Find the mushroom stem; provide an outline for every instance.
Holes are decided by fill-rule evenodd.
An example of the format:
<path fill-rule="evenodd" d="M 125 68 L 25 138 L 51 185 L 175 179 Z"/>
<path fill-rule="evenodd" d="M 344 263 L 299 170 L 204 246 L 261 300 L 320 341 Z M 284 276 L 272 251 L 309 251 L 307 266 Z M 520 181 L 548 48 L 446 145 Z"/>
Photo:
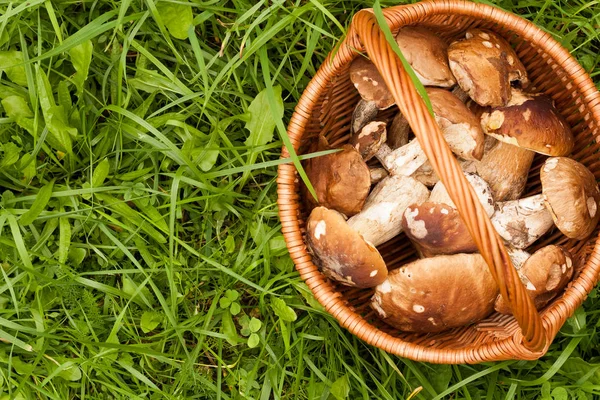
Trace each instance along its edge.
<path fill-rule="evenodd" d="M 543 195 L 541 194 L 521 199 L 496 203 L 496 210 L 491 219 L 493 225 L 500 236 L 511 246 L 517 249 L 523 249 L 528 247 L 548 231 L 553 226 L 553 220 L 551 215 L 544 203 Z"/>
<path fill-rule="evenodd" d="M 371 184 L 376 184 L 378 183 L 388 176 L 388 171 L 384 168 L 370 168 L 370 172 Z"/>
<path fill-rule="evenodd" d="M 359 233 L 369 242 L 377 246 L 391 239 L 402 231 L 402 215 L 409 205 L 426 201 L 429 196 L 429 190 L 422 184 L 411 177 L 400 175 L 392 175 L 385 178 L 375 186 L 367 199 L 361 212 L 348 219 L 348 225 L 355 231 Z"/>
<path fill-rule="evenodd" d="M 417 139 L 413 139 L 407 144 L 394 150 L 384 143 L 375 156 L 388 171 L 392 175 L 397 175 L 410 176 L 422 165 L 428 160 Z"/>

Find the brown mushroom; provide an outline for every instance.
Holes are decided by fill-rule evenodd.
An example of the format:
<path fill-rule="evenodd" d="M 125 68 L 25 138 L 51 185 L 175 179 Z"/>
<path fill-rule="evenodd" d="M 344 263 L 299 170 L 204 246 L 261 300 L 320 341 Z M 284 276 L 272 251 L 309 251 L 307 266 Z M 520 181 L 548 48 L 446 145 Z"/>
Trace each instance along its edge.
<path fill-rule="evenodd" d="M 372 121 L 364 126 L 360 131 L 351 136 L 349 143 L 351 145 L 358 151 L 365 161 L 367 161 L 374 157 L 381 147 L 386 141 L 387 137 L 386 132 L 386 125 L 384 122 L 376 121 Z"/>
<path fill-rule="evenodd" d="M 405 211 L 402 218 L 402 229 L 413 243 L 422 257 L 429 257 L 441 254 L 472 253 L 477 251 L 477 247 L 461 217 L 454 205 L 442 183 L 438 182 L 432 191 L 428 201 L 421 204 L 411 204 Z M 491 190 L 485 181 L 476 175 L 465 172 L 466 178 L 470 183 L 489 216 L 494 213 L 494 200 L 491 194 Z"/>
<path fill-rule="evenodd" d="M 477 322 L 490 314 L 493 310 L 493 305 L 498 293 L 498 289 L 485 261 L 480 254 L 456 254 L 421 259 L 389 272 L 386 280 L 375 288 L 375 292 L 371 300 L 371 306 L 385 322 L 403 331 L 422 332 L 436 332 Z"/>
<path fill-rule="evenodd" d="M 435 88 L 427 88 L 427 93 L 431 101 L 432 106 L 437 123 L 441 129 L 448 144 L 455 154 L 465 160 L 481 160 L 484 150 L 484 136 L 479 119 L 473 114 L 457 96 L 446 90 Z"/>
<path fill-rule="evenodd" d="M 489 112 L 482 113 L 481 125 L 485 133 L 501 141 L 515 145 L 541 154 L 553 156 L 565 156 L 572 151 L 574 144 L 574 137 L 568 125 L 554 107 L 552 99 L 543 95 L 529 95 L 513 88 L 513 95 L 507 106 L 495 107 Z"/>
<path fill-rule="evenodd" d="M 582 240 L 588 237 L 594 230 L 600 217 L 598 210 L 598 204 L 600 200 L 600 191 L 594 175 L 582 164 L 572 159 L 564 157 L 550 157 L 545 162 L 540 171 L 540 176 L 544 201 L 558 229 L 566 236 L 572 239 Z"/>
<path fill-rule="evenodd" d="M 516 54 L 507 41 L 491 31 L 478 29 L 471 29 L 466 32 L 465 39 L 450 44 L 448 51 L 449 65 L 459 85 L 474 101 L 483 106 L 503 106 L 511 99 L 511 82 L 518 82 L 525 88 L 528 82 L 526 71 Z"/>
<path fill-rule="evenodd" d="M 349 69 L 350 79 L 361 96 L 361 99 L 355 108 L 352 119 L 352 132 L 358 132 L 369 122 L 375 118 L 379 110 L 387 109 L 395 104 L 393 97 L 376 67 L 372 62 L 362 56 L 358 56 L 352 62 Z"/>
<path fill-rule="evenodd" d="M 415 203 L 419 204 L 427 200 L 429 192 L 426 187 L 411 177 L 400 175 L 390 175 L 377 184 L 369 195 L 361 212 L 349 218 L 348 225 L 354 230 L 359 233 L 369 242 L 377 246 L 393 238 L 402 231 L 402 215 L 408 206 Z"/>
<path fill-rule="evenodd" d="M 305 171 L 317 195 L 318 203 L 303 184 L 302 193 L 310 210 L 318 205 L 334 209 L 348 216 L 356 214 L 362 209 L 371 187 L 369 168 L 356 149 L 348 144 L 342 147 L 342 151 L 309 159 L 305 163 Z M 322 137 L 320 147 L 320 151 L 328 148 L 326 142 Z"/>
<path fill-rule="evenodd" d="M 324 207 L 316 207 L 311 213 L 307 222 L 307 246 L 314 256 L 314 263 L 320 267 L 324 274 L 346 285 L 364 288 L 373 287 L 383 282 L 387 276 L 387 268 L 383 259 L 375 247 L 367 241 L 358 233 L 351 229 L 348 225 L 342 214 Z"/>
<path fill-rule="evenodd" d="M 451 87 L 456 83 L 449 66 L 447 53 L 448 45 L 439 37 L 430 30 L 424 27 L 406 26 L 398 31 L 396 37 L 396 41 L 402 53 L 423 85 L 428 86 Z"/>
<path fill-rule="evenodd" d="M 514 200 L 520 198 L 526 186 L 529 171 L 533 161 L 535 153 L 531 151 L 503 142 L 498 141 L 490 136 L 486 136 L 486 149 L 481 161 L 474 161 L 473 164 L 477 174 L 483 178 L 490 186 L 494 194 L 496 201 Z"/>
<path fill-rule="evenodd" d="M 517 268 L 519 276 L 538 310 L 546 306 L 556 295 L 562 291 L 573 276 L 573 264 L 571 256 L 564 248 L 554 245 L 549 245 L 537 251 L 527 259 L 520 268 Z M 512 312 L 502 296 L 498 294 L 494 307 L 497 312 L 504 314 L 512 314 Z"/>
<path fill-rule="evenodd" d="M 532 244 L 549 230 L 554 223 L 565 236 L 574 239 L 582 240 L 588 237 L 594 230 L 600 217 L 597 212 L 600 199 L 600 191 L 593 174 L 578 162 L 566 157 L 550 157 L 545 162 L 540 172 L 543 193 L 517 200 L 496 203 L 496 211 L 491 220 L 498 234 L 511 246 L 518 249 L 526 248 Z"/>
<path fill-rule="evenodd" d="M 387 145 L 393 150 L 406 145 L 409 141 L 410 126 L 408 122 L 404 116 L 400 112 L 395 115 L 389 128 L 387 134 Z"/>

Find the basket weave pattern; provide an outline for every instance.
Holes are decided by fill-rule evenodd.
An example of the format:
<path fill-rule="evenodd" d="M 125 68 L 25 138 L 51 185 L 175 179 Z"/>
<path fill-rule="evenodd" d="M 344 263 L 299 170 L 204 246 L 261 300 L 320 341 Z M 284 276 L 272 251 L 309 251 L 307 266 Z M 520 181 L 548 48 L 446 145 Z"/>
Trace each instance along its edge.
<path fill-rule="evenodd" d="M 346 38 L 326 60 L 305 90 L 288 125 L 288 134 L 297 153 L 305 153 L 321 133 L 335 147 L 349 140 L 351 115 L 359 97 L 349 78 L 348 69 L 351 62 L 361 52 L 367 53 L 380 72 L 435 170 L 451 196 L 504 296 L 510 303 L 515 316 L 494 315 L 474 325 L 434 334 L 420 334 L 401 332 L 380 321 L 368 305 L 373 290 L 349 288 L 328 280 L 312 262 L 303 238 L 306 215 L 299 192 L 299 178 L 292 163 L 280 165 L 278 172 L 278 203 L 283 235 L 296 268 L 317 299 L 341 325 L 366 342 L 391 353 L 419 361 L 453 364 L 510 359 L 536 359 L 543 355 L 560 328 L 596 284 L 600 270 L 600 246 L 595 246 L 598 230 L 586 241 L 569 240 L 557 230 L 553 230 L 537 242 L 531 251 L 551 243 L 562 245 L 572 253 L 577 267 L 575 277 L 565 292 L 538 314 L 512 266 L 504 247 L 464 176 L 434 120 L 428 112 L 397 57 L 385 40 L 370 11 L 364 10 L 355 15 Z M 599 145 L 596 140 L 600 118 L 600 95 L 588 75 L 570 54 L 546 33 L 524 19 L 490 6 L 458 0 L 438 0 L 385 9 L 384 15 L 393 33 L 403 26 L 416 24 L 432 28 L 450 41 L 463 35 L 465 30 L 476 27 L 493 30 L 512 44 L 528 72 L 532 87 L 552 97 L 558 109 L 570 125 L 576 138 L 576 145 L 571 157 L 585 165 L 598 179 L 600 175 Z M 378 247 L 390 270 L 417 258 L 414 249 L 405 235 L 401 235 Z M 539 169 L 545 158 L 537 155 L 530 172 L 525 196 L 540 193 Z M 290 157 L 284 147 L 282 157 Z"/>

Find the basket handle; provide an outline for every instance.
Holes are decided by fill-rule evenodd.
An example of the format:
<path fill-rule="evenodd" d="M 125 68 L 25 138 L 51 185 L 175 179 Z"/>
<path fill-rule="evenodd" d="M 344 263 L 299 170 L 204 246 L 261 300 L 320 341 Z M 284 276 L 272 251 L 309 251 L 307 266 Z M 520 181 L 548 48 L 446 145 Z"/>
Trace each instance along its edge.
<path fill-rule="evenodd" d="M 535 352 L 543 351 L 546 345 L 546 332 L 539 314 L 514 268 L 503 243 L 471 187 L 447 144 L 439 127 L 431 115 L 399 59 L 387 41 L 371 10 L 361 10 L 354 16 L 349 34 L 357 34 L 371 60 L 377 68 L 394 98 L 399 109 L 406 118 L 433 168 L 446 188 L 459 213 L 464 221 L 481 254 L 486 261 L 504 299 L 508 302 L 521 329 L 523 345 L 530 351 Z M 384 15 L 388 21 L 393 16 L 395 7 L 384 9 Z"/>

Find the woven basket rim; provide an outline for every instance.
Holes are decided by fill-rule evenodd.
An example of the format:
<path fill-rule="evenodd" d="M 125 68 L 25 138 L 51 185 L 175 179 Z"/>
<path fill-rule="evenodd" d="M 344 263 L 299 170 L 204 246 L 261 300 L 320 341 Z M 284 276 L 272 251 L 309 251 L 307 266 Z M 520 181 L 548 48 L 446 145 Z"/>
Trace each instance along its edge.
<path fill-rule="evenodd" d="M 381 331 L 369 323 L 345 304 L 329 282 L 323 277 L 307 252 L 296 214 L 298 197 L 295 187 L 297 180 L 296 169 L 292 163 L 279 165 L 277 181 L 279 213 L 286 244 L 298 271 L 317 299 L 341 325 L 364 341 L 389 353 L 418 361 L 449 364 L 474 363 L 512 359 L 536 359 L 544 355 L 556 334 L 566 320 L 584 300 L 597 281 L 600 273 L 600 243 L 596 242 L 579 275 L 562 295 L 540 314 L 547 333 L 546 349 L 537 353 L 523 349 L 520 331 L 513 336 L 487 343 L 473 344 L 459 349 L 447 348 L 434 348 L 408 342 Z M 600 95 L 590 77 L 570 53 L 548 34 L 528 20 L 494 6 L 474 3 L 464 0 L 432 0 L 409 5 L 398 6 L 383 10 L 393 31 L 405 25 L 413 25 L 426 18 L 437 15 L 453 15 L 478 18 L 501 25 L 536 46 L 564 69 L 572 85 L 576 86 L 595 126 L 592 131 L 596 137 L 600 123 Z M 358 54 L 350 49 L 361 51 L 363 47 L 351 27 L 346 37 L 337 48 L 335 55 L 330 54 L 304 90 L 288 125 L 288 134 L 296 151 L 299 147 L 304 130 L 312 114 L 314 102 L 323 92 L 326 82 L 350 60 Z M 281 157 L 288 158 L 289 154 L 284 145 Z"/>

